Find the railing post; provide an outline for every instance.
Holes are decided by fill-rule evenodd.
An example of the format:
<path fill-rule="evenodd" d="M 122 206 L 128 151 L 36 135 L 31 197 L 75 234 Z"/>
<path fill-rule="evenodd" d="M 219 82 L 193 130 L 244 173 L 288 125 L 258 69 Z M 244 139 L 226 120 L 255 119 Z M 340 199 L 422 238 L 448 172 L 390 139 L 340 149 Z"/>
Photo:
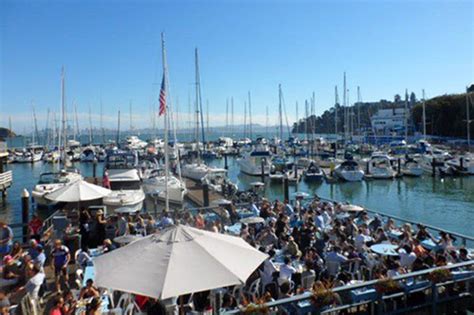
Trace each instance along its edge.
<path fill-rule="evenodd" d="M 29 206 L 30 208 L 29 199 L 30 195 L 27 189 L 24 189 L 21 195 L 22 213 L 22 226 L 23 242 L 25 243 L 28 241 L 29 237 L 28 229 L 29 215 Z"/>
<path fill-rule="evenodd" d="M 432 302 L 431 313 L 432 315 L 436 315 L 437 313 L 438 292 L 438 290 L 436 285 L 433 281 L 431 287 L 432 295 Z"/>

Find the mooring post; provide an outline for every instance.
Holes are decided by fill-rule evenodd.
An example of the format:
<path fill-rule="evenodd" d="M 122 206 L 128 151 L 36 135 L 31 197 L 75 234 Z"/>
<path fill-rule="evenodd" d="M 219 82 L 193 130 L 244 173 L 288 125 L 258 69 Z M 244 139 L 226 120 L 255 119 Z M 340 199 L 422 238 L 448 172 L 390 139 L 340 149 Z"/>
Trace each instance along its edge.
<path fill-rule="evenodd" d="M 436 169 L 436 158 L 433 158 L 431 163 L 432 165 L 432 176 L 435 177 L 436 173 L 435 175 Z"/>
<path fill-rule="evenodd" d="M 94 157 L 93 162 L 93 178 L 96 179 L 96 172 L 98 161 L 96 157 Z"/>
<path fill-rule="evenodd" d="M 401 173 L 401 158 L 398 158 L 398 175 L 402 174 Z"/>
<path fill-rule="evenodd" d="M 227 171 L 228 167 L 228 160 L 227 153 L 224 153 L 224 160 L 225 168 Z"/>
<path fill-rule="evenodd" d="M 203 192 L 203 206 L 205 207 L 209 207 L 209 185 L 206 183 L 205 182 L 202 186 Z"/>
<path fill-rule="evenodd" d="M 23 242 L 25 243 L 28 241 L 29 237 L 28 229 L 29 215 L 29 209 L 30 205 L 29 200 L 30 195 L 27 189 L 24 189 L 21 195 L 22 215 L 22 226 Z"/>
<path fill-rule="evenodd" d="M 266 160 L 267 159 L 263 158 L 261 160 L 261 179 L 262 183 L 265 183 L 265 164 Z"/>
<path fill-rule="evenodd" d="M 283 182 L 284 186 L 284 198 L 285 200 L 289 200 L 289 185 L 288 176 L 286 175 L 285 174 Z"/>

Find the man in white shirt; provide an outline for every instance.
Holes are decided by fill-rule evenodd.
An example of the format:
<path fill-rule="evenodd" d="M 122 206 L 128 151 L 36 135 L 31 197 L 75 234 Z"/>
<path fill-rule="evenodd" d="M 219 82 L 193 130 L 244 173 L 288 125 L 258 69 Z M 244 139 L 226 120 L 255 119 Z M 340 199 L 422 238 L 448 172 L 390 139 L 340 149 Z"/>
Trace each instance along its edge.
<path fill-rule="evenodd" d="M 284 264 L 280 266 L 280 271 L 279 278 L 280 282 L 289 281 L 291 280 L 293 274 L 296 273 L 296 269 L 290 264 L 291 261 L 289 257 L 285 257 L 284 260 Z"/>

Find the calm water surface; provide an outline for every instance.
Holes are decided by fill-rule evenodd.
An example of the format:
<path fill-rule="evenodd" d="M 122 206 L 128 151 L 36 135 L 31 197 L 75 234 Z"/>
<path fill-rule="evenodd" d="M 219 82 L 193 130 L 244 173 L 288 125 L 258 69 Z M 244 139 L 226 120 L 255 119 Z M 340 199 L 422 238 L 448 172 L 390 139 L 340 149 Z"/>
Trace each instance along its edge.
<path fill-rule="evenodd" d="M 296 187 L 290 185 L 290 193 L 296 190 L 312 193 L 316 193 L 320 196 L 362 205 L 368 208 L 399 216 L 406 219 L 419 221 L 446 229 L 451 231 L 474 236 L 472 225 L 474 221 L 474 177 L 436 178 L 425 176 L 421 178 L 406 178 L 391 180 L 370 181 L 355 183 L 343 183 L 329 184 L 324 182 L 308 184 L 303 181 Z M 13 170 L 14 182 L 8 193 L 7 203 L 0 206 L 0 216 L 10 222 L 21 222 L 21 205 L 20 196 L 23 188 L 32 189 L 42 172 L 54 170 L 54 166 L 39 162 L 34 164 L 9 164 L 6 169 Z M 240 189 L 248 189 L 250 183 L 260 178 L 240 174 L 239 169 L 234 159 L 229 158 L 229 175 L 232 180 L 237 183 Z M 266 194 L 269 199 L 283 198 L 283 188 L 281 184 L 273 184 L 266 187 Z M 92 176 L 92 163 L 76 163 L 75 167 L 79 168 L 83 176 Z M 215 160 L 210 164 L 223 167 L 224 160 Z M 102 166 L 100 163 L 97 169 L 99 175 L 102 171 Z"/>

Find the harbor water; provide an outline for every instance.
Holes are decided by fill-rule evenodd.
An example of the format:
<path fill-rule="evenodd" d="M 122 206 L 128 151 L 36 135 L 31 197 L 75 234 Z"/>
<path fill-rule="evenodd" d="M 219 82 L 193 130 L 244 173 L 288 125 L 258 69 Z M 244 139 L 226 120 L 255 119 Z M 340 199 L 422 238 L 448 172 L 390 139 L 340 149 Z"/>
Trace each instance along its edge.
<path fill-rule="evenodd" d="M 323 181 L 319 183 L 307 183 L 303 180 L 296 186 L 290 186 L 290 194 L 296 190 L 318 195 L 322 197 L 358 204 L 370 209 L 383 212 L 409 220 L 421 222 L 442 228 L 446 230 L 472 236 L 472 224 L 474 216 L 474 177 L 459 177 L 433 178 L 426 175 L 420 178 L 411 178 L 407 177 L 391 180 L 375 180 L 350 183 L 336 183 L 330 184 Z M 6 203 L 0 205 L 0 217 L 10 223 L 19 223 L 21 219 L 21 191 L 25 188 L 31 191 L 42 172 L 57 170 L 57 166 L 40 162 L 32 164 L 7 164 L 7 170 L 13 170 L 13 186 L 9 189 Z M 228 162 L 230 179 L 238 185 L 241 190 L 250 189 L 250 183 L 261 179 L 258 177 L 254 177 L 241 174 L 235 159 L 229 156 Z M 267 179 L 265 195 L 271 200 L 283 199 L 283 185 L 270 183 Z M 75 163 L 74 167 L 78 168 L 83 176 L 92 176 L 93 168 L 92 163 Z M 211 161 L 210 165 L 224 167 L 224 159 Z M 98 163 L 97 174 L 102 174 L 102 164 Z"/>

